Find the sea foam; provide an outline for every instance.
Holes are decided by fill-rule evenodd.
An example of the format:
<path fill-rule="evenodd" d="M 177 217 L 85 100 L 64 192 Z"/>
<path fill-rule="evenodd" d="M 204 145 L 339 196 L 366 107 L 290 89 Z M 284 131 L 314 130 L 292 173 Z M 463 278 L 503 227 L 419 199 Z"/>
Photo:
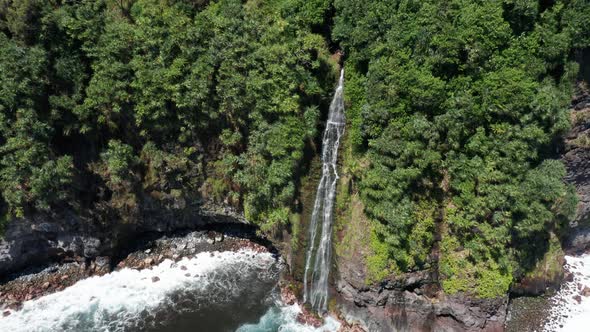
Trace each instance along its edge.
<path fill-rule="evenodd" d="M 268 280 L 276 280 L 279 272 L 274 268 L 276 261 L 271 253 L 258 253 L 248 250 L 242 250 L 237 252 L 207 252 L 201 253 L 192 258 L 184 258 L 177 262 L 166 260 L 150 269 L 136 270 L 127 268 L 102 276 L 97 276 L 82 280 L 64 290 L 33 300 L 24 302 L 21 310 L 11 312 L 9 316 L 0 318 L 0 331 L 22 332 L 61 331 L 118 331 L 141 330 L 155 326 L 163 319 L 160 314 L 164 312 L 188 310 L 197 310 L 201 306 L 209 306 L 215 303 L 239 301 L 242 287 L 253 278 Z"/>
<path fill-rule="evenodd" d="M 544 327 L 544 331 L 551 332 L 555 331 L 572 332 L 585 332 L 590 330 L 590 297 L 586 297 L 582 295 L 583 287 L 590 287 L 590 254 L 586 254 L 581 256 L 566 256 L 566 264 L 565 268 L 574 276 L 573 280 L 563 284 L 559 292 L 550 299 L 553 305 L 547 322 Z"/>

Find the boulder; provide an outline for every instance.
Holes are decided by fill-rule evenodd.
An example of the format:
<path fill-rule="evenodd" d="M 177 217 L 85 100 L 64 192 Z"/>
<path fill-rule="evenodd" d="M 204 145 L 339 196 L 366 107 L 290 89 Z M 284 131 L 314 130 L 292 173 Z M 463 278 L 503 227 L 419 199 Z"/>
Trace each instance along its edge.
<path fill-rule="evenodd" d="M 301 323 L 302 324 L 312 326 L 316 328 L 322 327 L 323 323 L 323 319 L 315 314 L 310 312 L 303 308 L 302 312 L 299 313 L 296 318 L 297 322 Z"/>

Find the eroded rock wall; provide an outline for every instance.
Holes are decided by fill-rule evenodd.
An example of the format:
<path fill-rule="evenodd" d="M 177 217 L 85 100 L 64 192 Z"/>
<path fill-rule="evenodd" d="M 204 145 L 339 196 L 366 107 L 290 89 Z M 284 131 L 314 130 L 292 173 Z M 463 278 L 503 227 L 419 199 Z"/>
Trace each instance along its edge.
<path fill-rule="evenodd" d="M 573 99 L 572 103 L 571 116 L 572 129 L 565 138 L 564 151 L 562 158 L 567 170 L 566 181 L 575 186 L 579 201 L 575 219 L 571 222 L 566 241 L 566 249 L 570 251 L 584 251 L 590 249 L 590 91 L 587 83 L 582 81 L 578 84 L 576 96 Z"/>
<path fill-rule="evenodd" d="M 90 259 L 100 256 L 112 256 L 133 246 L 143 236 L 151 234 L 162 234 L 185 230 L 192 230 L 205 227 L 213 227 L 234 224 L 240 226 L 247 225 L 246 221 L 238 214 L 225 208 L 217 206 L 206 206 L 199 210 L 183 216 L 164 213 L 148 213 L 136 222 L 131 224 L 113 222 L 114 226 L 102 225 L 82 218 L 72 213 L 64 213 L 58 216 L 36 215 L 31 217 L 15 219 L 8 222 L 3 236 L 0 240 L 0 280 L 15 272 L 28 268 L 55 262 L 59 262 Z"/>

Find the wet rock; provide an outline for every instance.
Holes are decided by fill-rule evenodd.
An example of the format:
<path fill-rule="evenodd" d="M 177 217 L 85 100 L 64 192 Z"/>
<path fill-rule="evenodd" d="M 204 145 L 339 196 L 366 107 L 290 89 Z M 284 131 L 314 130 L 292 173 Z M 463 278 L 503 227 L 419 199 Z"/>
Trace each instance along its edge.
<path fill-rule="evenodd" d="M 221 234 L 217 234 L 215 237 L 215 242 L 222 242 L 224 239 L 224 237 L 222 233 Z"/>
<path fill-rule="evenodd" d="M 20 303 L 28 298 L 36 298 L 54 292 L 59 291 L 79 280 L 89 276 L 107 273 L 111 271 L 111 258 L 107 256 L 98 256 L 92 259 L 82 262 L 76 262 L 59 265 L 55 264 L 41 272 L 11 281 L 12 286 L 7 288 L 6 285 L 0 285 L 0 302 L 6 304 L 5 308 L 18 310 Z M 187 245 L 195 235 L 189 235 L 178 237 L 163 237 L 152 242 L 153 247 L 149 248 L 150 253 L 146 255 L 146 248 L 130 253 L 117 264 L 117 269 L 126 268 L 142 269 L 148 267 L 151 259 L 151 265 L 169 258 L 180 260 L 187 255 L 186 249 Z M 197 253 L 214 250 L 219 251 L 233 251 L 246 248 L 261 252 L 267 251 L 267 248 L 249 240 L 233 237 L 224 237 L 224 241 L 211 246 L 204 243 L 205 235 L 211 233 L 214 237 L 216 232 L 193 232 L 200 234 L 198 239 L 193 240 L 195 249 L 190 251 Z M 159 276 L 144 278 L 153 282 L 161 281 Z M 176 263 L 172 263 L 175 267 L 179 267 L 184 271 L 188 272 L 188 268 Z M 84 243 L 83 238 L 77 238 L 77 244 Z M 185 273 L 185 277 L 192 277 L 191 273 Z M 81 256 L 73 255 L 72 259 Z M 195 274 L 195 279 L 201 276 Z M 215 256 L 215 253 L 211 252 L 211 256 Z"/>
<path fill-rule="evenodd" d="M 315 314 L 310 312 L 303 308 L 302 312 L 299 313 L 296 318 L 297 322 L 301 323 L 301 324 L 313 326 L 313 327 L 318 328 L 322 326 L 323 324 L 323 319 Z"/>
<path fill-rule="evenodd" d="M 7 310 L 3 312 L 3 317 L 7 317 L 7 316 L 11 315 L 11 312 Z"/>
<path fill-rule="evenodd" d="M 561 158 L 565 165 L 567 172 L 565 181 L 575 186 L 576 192 L 579 199 L 576 214 L 573 221 L 569 224 L 571 228 L 567 231 L 568 236 L 565 242 L 565 248 L 572 252 L 581 252 L 590 248 L 590 217 L 590 175 L 590 161 L 590 147 L 582 145 L 576 143 L 578 138 L 587 136 L 587 130 L 590 125 L 590 117 L 586 116 L 590 113 L 590 90 L 580 83 L 577 88 L 576 96 L 573 97 L 571 112 L 572 125 L 570 130 L 565 137 L 565 150 Z"/>
<path fill-rule="evenodd" d="M 345 322 L 344 321 L 338 331 L 339 332 L 367 332 L 367 331 L 357 324 L 349 324 Z"/>
<path fill-rule="evenodd" d="M 97 274 L 99 275 L 103 275 L 110 272 L 111 268 L 110 267 L 111 260 L 110 257 L 106 256 L 97 256 L 93 263 L 94 265 L 93 271 Z"/>
<path fill-rule="evenodd" d="M 580 295 L 576 295 L 572 297 L 574 298 L 573 299 L 579 304 L 581 303 L 582 299 Z"/>
<path fill-rule="evenodd" d="M 187 267 L 183 265 L 184 266 L 180 266 L 180 269 L 184 271 L 188 270 L 187 269 Z"/>
<path fill-rule="evenodd" d="M 281 299 L 284 303 L 288 305 L 292 305 L 297 302 L 297 297 L 289 286 L 290 285 L 281 285 L 280 287 L 280 291 Z"/>
<path fill-rule="evenodd" d="M 589 297 L 590 295 L 590 287 L 586 286 L 585 286 L 581 292 L 581 295 L 585 297 Z"/>

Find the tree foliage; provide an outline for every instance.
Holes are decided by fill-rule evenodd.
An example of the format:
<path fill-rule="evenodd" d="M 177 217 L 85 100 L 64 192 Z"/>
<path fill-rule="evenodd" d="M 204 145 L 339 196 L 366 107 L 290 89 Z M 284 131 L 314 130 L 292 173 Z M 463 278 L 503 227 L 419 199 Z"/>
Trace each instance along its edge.
<path fill-rule="evenodd" d="M 381 242 L 387 244 L 390 263 L 402 271 L 422 268 L 438 263 L 443 286 L 448 291 L 474 291 L 481 296 L 492 297 L 506 292 L 513 278 L 532 266 L 545 248 L 530 243 L 546 243 L 552 232 L 558 232 L 575 211 L 575 195 L 572 189 L 563 183 L 564 165 L 552 158 L 556 140 L 569 128 L 567 109 L 577 68 L 572 61 L 573 49 L 588 46 L 588 7 L 585 1 L 558 1 L 549 3 L 534 1 L 377 1 L 335 0 L 336 14 L 333 35 L 343 46 L 347 55 L 348 73 L 353 72 L 354 85 L 350 86 L 351 106 L 348 112 L 358 153 L 367 155 L 371 167 L 362 175 L 361 193 L 366 205 L 366 213 L 380 226 L 375 228 Z M 415 233 L 431 235 L 415 239 Z M 440 244 L 435 246 L 435 237 L 440 237 Z"/>
<path fill-rule="evenodd" d="M 3 0 L 0 4 L 0 104 L 2 133 L 0 139 L 2 200 L 9 211 L 18 214 L 68 206 L 81 210 L 106 209 L 127 220 L 126 214 L 137 215 L 143 205 L 156 203 L 171 209 L 181 209 L 205 198 L 221 201 L 244 209 L 251 220 L 262 225 L 286 222 L 292 209 L 305 146 L 316 138 L 320 107 L 328 102 L 334 77 L 333 67 L 324 37 L 316 32 L 323 23 L 330 5 L 329 1 L 171 1 L 149 0 L 123 1 L 21 1 Z"/>

